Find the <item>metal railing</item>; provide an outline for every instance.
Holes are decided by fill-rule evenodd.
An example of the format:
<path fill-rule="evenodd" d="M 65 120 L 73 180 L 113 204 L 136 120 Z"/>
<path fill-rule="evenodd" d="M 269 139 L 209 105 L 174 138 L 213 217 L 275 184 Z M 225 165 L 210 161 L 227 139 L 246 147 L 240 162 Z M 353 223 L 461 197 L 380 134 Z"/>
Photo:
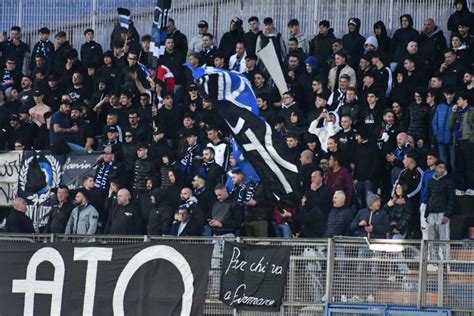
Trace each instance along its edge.
<path fill-rule="evenodd" d="M 225 240 L 249 244 L 270 245 L 283 245 L 292 247 L 283 304 L 280 313 L 268 313 L 268 315 L 323 315 L 326 303 L 367 304 L 380 304 L 422 307 L 446 307 L 451 309 L 455 315 L 468 315 L 474 312 L 474 241 L 411 241 L 371 240 L 369 245 L 366 240 L 357 238 L 331 239 L 296 239 L 226 238 Z M 209 275 L 209 283 L 205 306 L 205 315 L 257 315 L 257 313 L 235 311 L 219 301 L 219 281 L 222 259 L 222 247 L 213 253 L 213 261 Z M 123 244 L 168 241 L 190 244 L 214 244 L 222 238 L 186 237 L 129 236 L 95 235 L 93 241 L 100 244 Z M 0 234 L 0 242 L 59 243 L 77 243 L 84 242 L 84 236 L 58 235 L 20 235 Z M 371 246 L 384 244 L 387 249 L 391 244 L 403 247 L 400 252 L 372 251 Z"/>
<path fill-rule="evenodd" d="M 330 21 L 336 35 L 340 37 L 347 32 L 347 20 L 352 17 L 359 17 L 362 22 L 360 33 L 365 36 L 373 34 L 373 24 L 381 19 L 385 24 L 390 35 L 400 26 L 399 17 L 407 12 L 413 16 L 415 28 L 420 29 L 424 19 L 431 17 L 446 34 L 448 17 L 454 11 L 453 0 L 286 0 L 197 0 L 193 1 L 173 0 L 171 15 L 175 20 L 176 25 L 190 40 L 197 32 L 197 22 L 203 19 L 209 22 L 209 31 L 215 35 L 217 41 L 228 31 L 230 20 L 236 15 L 244 20 L 244 29 L 247 29 L 247 19 L 254 15 L 262 19 L 268 16 L 273 17 L 275 24 L 286 40 L 289 36 L 286 24 L 293 17 L 299 19 L 302 30 L 311 39 L 318 31 L 317 21 L 325 19 Z M 24 40 L 32 45 L 38 40 L 37 31 L 40 27 L 47 26 L 51 29 L 53 35 L 59 31 L 65 31 L 71 44 L 78 49 L 83 42 L 83 31 L 90 27 L 96 30 L 96 40 L 107 49 L 110 45 L 110 35 L 117 18 L 116 7 L 125 7 L 131 10 L 132 18 L 139 33 L 143 35 L 151 32 L 151 24 L 155 0 L 77 0 L 73 1 L 59 0 L 0 0 L 0 30 L 7 32 L 12 25 L 21 25 L 24 30 Z M 467 6 L 471 6 L 470 0 Z"/>

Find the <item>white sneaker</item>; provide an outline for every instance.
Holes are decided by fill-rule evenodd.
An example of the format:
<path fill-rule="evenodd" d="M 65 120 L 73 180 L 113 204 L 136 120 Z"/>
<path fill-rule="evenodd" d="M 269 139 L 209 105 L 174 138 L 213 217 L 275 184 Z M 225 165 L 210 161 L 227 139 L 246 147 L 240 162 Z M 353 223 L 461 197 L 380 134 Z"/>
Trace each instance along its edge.
<path fill-rule="evenodd" d="M 455 195 L 458 196 L 463 196 L 464 195 L 464 191 L 457 189 L 455 191 Z"/>
<path fill-rule="evenodd" d="M 474 189 L 467 189 L 464 193 L 464 195 L 474 196 Z"/>
<path fill-rule="evenodd" d="M 390 275 L 389 277 L 388 275 L 387 281 L 394 282 L 396 281 L 396 276 L 394 275 Z"/>
<path fill-rule="evenodd" d="M 428 264 L 427 267 L 427 271 L 430 272 L 437 272 L 438 270 L 438 266 L 433 264 Z"/>
<path fill-rule="evenodd" d="M 368 294 L 367 301 L 367 302 L 372 303 L 370 302 L 375 302 L 375 298 L 371 293 L 369 296 Z"/>
<path fill-rule="evenodd" d="M 360 297 L 357 295 L 355 295 L 348 300 L 351 303 L 361 303 L 365 301 Z"/>

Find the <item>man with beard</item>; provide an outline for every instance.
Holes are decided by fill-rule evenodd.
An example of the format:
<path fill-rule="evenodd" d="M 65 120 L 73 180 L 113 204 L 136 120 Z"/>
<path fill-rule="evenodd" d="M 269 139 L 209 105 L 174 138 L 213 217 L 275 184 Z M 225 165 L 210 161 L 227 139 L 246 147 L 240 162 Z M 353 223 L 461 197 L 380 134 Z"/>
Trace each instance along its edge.
<path fill-rule="evenodd" d="M 31 77 L 29 76 L 23 76 L 20 83 L 21 87 L 21 92 L 18 93 L 18 99 L 22 104 L 22 108 L 24 108 L 28 109 L 34 105 L 33 94 L 34 94 L 33 85 L 33 81 Z"/>
<path fill-rule="evenodd" d="M 192 176 L 196 174 L 199 167 L 202 161 L 202 157 L 201 155 L 202 151 L 202 147 L 197 143 L 198 138 L 198 134 L 196 130 L 191 129 L 186 132 L 186 136 L 187 146 L 186 150 L 182 153 L 181 158 L 179 161 L 182 172 L 183 170 L 184 180 L 186 184 L 191 183 Z"/>
<path fill-rule="evenodd" d="M 71 110 L 71 115 L 72 127 L 77 126 L 77 132 L 73 134 L 73 138 L 71 142 L 76 145 L 83 147 L 84 150 L 88 152 L 92 152 L 94 144 L 94 129 L 89 120 L 82 119 L 82 110 L 80 105 L 74 104 Z"/>
<path fill-rule="evenodd" d="M 205 224 L 206 217 L 204 217 L 204 213 L 201 207 L 199 206 L 197 197 L 193 196 L 193 192 L 190 188 L 186 187 L 181 190 L 180 194 L 180 198 L 182 202 L 178 209 L 186 208 L 189 212 L 189 214 L 196 224 L 198 230 L 200 234 Z"/>
<path fill-rule="evenodd" d="M 51 118 L 49 136 L 51 147 L 56 153 L 63 153 L 67 151 L 66 147 L 68 143 L 72 141 L 74 134 L 78 131 L 78 127 L 72 125 L 69 117 L 70 109 L 70 103 L 66 100 L 60 103 L 59 111 L 55 112 Z"/>

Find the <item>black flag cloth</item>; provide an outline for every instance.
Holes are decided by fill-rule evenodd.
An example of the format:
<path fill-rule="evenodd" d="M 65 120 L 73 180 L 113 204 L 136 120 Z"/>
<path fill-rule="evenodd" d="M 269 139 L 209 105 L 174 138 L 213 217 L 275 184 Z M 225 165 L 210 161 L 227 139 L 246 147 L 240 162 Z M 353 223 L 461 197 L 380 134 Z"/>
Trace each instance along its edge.
<path fill-rule="evenodd" d="M 236 72 L 208 67 L 195 68 L 187 64 L 192 71 L 194 78 L 199 79 L 201 93 L 215 102 L 217 111 L 227 124 L 240 148 L 244 151 L 244 156 L 254 168 L 262 179 L 267 188 L 271 190 L 275 197 L 279 200 L 284 197 L 299 195 L 298 182 L 298 170 L 296 165 L 289 161 L 287 157 L 287 146 L 283 138 L 273 131 L 271 126 L 260 117 L 256 115 L 256 99 L 249 82 L 245 77 Z"/>

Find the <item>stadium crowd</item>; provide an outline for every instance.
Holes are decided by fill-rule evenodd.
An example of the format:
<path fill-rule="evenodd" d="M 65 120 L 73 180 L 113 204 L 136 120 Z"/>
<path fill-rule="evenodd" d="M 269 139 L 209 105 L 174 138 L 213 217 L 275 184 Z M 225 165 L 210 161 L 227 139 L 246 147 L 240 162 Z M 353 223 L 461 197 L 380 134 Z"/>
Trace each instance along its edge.
<path fill-rule="evenodd" d="M 117 24 L 111 36 L 111 48 L 104 48 L 94 40 L 94 30 L 86 29 L 81 49 L 70 46 L 65 32 L 58 32 L 50 42 L 50 30 L 44 26 L 38 32 L 39 39 L 32 50 L 21 39 L 21 29 L 15 25 L 0 46 L 2 60 L 0 99 L 0 150 L 51 150 L 56 156 L 72 152 L 102 151 L 95 173 L 84 178 L 83 188 L 73 191 L 61 184 L 57 189 L 57 204 L 49 215 L 48 225 L 40 229 L 45 232 L 73 234 L 138 234 L 196 236 L 314 237 L 353 236 L 400 239 L 409 238 L 449 239 L 449 223 L 455 207 L 455 196 L 474 195 L 474 58 L 473 20 L 464 0 L 455 0 L 455 11 L 447 21 L 450 34 L 446 37 L 435 20 L 427 17 L 421 25 L 415 26 L 409 13 L 400 17 L 400 26 L 390 38 L 383 21 L 377 21 L 367 39 L 359 33 L 362 21 L 356 17 L 348 19 L 346 35 L 337 39 L 328 20 L 317 21 L 320 30 L 314 37 L 302 34 L 298 19 L 288 21 L 289 40 L 276 29 L 273 19 L 253 17 L 249 17 L 247 33 L 241 19 L 233 18 L 227 31 L 218 42 L 210 32 L 208 22 L 201 20 L 190 40 L 177 29 L 174 20 L 169 20 L 164 54 L 157 58 L 150 51 L 151 35 L 139 36 L 133 25 L 126 29 Z M 207 65 L 241 72 L 251 83 L 258 101 L 259 113 L 286 141 L 290 160 L 298 165 L 302 200 L 284 199 L 277 202 L 266 187 L 271 179 L 261 179 L 231 139 L 229 129 L 218 115 L 212 100 L 202 98 L 186 62 L 194 66 Z M 272 40 L 289 90 L 281 95 L 256 53 Z M 5 224 L 8 232 L 34 232 L 31 221 L 25 214 L 27 206 L 24 199 L 16 198 Z"/>

